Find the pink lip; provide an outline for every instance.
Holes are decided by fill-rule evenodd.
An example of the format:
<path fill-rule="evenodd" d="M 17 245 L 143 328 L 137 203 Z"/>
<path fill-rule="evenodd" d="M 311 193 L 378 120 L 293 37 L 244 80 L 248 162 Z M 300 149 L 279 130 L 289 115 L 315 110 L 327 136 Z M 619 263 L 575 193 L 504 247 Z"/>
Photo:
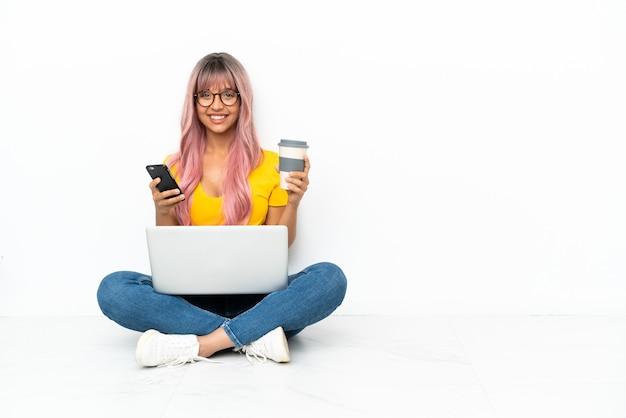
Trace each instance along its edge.
<path fill-rule="evenodd" d="M 225 115 L 219 114 L 221 115 L 209 115 L 209 117 L 210 121 L 214 124 L 220 124 L 224 123 L 226 119 L 226 115 Z M 218 116 L 222 118 L 214 118 L 214 116 Z"/>

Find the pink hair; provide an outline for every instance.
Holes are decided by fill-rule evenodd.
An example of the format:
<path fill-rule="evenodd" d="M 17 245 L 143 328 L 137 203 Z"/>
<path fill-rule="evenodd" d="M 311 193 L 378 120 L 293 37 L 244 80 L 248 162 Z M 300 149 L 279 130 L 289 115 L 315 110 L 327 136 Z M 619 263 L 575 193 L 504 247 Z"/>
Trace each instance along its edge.
<path fill-rule="evenodd" d="M 223 190 L 223 209 L 224 224 L 229 225 L 246 224 L 252 209 L 251 191 L 247 178 L 250 173 L 258 164 L 263 153 L 255 131 L 252 114 L 252 92 L 251 83 L 246 71 L 240 62 L 228 53 L 213 53 L 202 58 L 193 69 L 189 81 L 181 121 L 181 132 L 180 149 L 171 156 L 167 163 L 170 167 L 176 164 L 180 187 L 187 198 L 175 208 L 175 215 L 181 225 L 191 225 L 190 208 L 194 191 L 201 180 L 203 169 L 203 157 L 206 144 L 206 128 L 199 122 L 194 97 L 195 92 L 207 89 L 218 83 L 224 83 L 233 87 L 240 93 L 240 112 L 235 131 L 235 137 L 229 150 L 226 174 Z"/>

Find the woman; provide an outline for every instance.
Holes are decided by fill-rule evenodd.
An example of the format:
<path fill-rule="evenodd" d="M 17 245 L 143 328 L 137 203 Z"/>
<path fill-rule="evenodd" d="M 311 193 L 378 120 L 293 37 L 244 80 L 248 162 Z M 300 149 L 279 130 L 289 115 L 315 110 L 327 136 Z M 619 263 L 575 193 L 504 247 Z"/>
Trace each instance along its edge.
<path fill-rule="evenodd" d="M 215 53 L 206 56 L 197 63 L 190 77 L 182 116 L 180 149 L 165 160 L 182 189 L 158 192 L 158 178 L 150 182 L 156 213 L 156 225 L 284 225 L 288 227 L 288 244 L 292 244 L 296 237 L 297 209 L 309 183 L 310 162 L 306 156 L 304 172 L 290 172 L 287 191 L 279 187 L 278 154 L 261 148 L 254 127 L 252 112 L 252 89 L 247 73 L 239 61 L 227 53 Z M 263 361 L 289 362 L 290 358 L 287 339 L 306 327 L 330 315 L 343 301 L 347 284 L 345 276 L 339 267 L 331 263 L 317 263 L 289 277 L 288 288 L 266 295 L 212 295 L 184 297 L 156 293 L 152 287 L 151 277 L 137 272 L 121 271 L 110 274 L 102 280 L 97 295 L 100 308 L 105 315 L 122 326 L 143 333 L 137 344 L 135 356 L 138 363 L 146 367 L 187 363 L 205 359 L 222 350 L 236 349 Z"/>

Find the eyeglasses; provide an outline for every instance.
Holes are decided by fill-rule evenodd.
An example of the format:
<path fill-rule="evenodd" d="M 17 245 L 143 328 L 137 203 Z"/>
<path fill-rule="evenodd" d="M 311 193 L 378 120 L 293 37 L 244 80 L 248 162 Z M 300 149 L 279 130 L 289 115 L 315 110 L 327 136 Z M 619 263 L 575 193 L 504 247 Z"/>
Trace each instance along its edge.
<path fill-rule="evenodd" d="M 240 95 L 240 93 L 234 90 L 226 89 L 221 92 L 217 93 L 213 93 L 208 90 L 199 91 L 194 94 L 194 98 L 199 105 L 203 107 L 208 107 L 214 102 L 215 96 L 219 96 L 222 103 L 227 106 L 231 106 L 236 103 Z"/>

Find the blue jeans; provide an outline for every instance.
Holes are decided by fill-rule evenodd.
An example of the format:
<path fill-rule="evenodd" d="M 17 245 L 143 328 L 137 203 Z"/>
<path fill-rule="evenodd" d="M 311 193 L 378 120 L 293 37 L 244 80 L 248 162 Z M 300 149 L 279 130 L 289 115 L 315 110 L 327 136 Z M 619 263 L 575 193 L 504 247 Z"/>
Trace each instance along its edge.
<path fill-rule="evenodd" d="M 288 288 L 265 295 L 242 295 L 185 297 L 161 294 L 154 291 L 151 277 L 137 272 L 121 271 L 107 275 L 102 281 L 97 292 L 98 303 L 104 315 L 123 327 L 141 332 L 152 329 L 169 334 L 184 334 L 207 335 L 221 326 L 237 349 L 254 341 L 279 326 L 283 327 L 287 336 L 291 337 L 306 327 L 327 317 L 342 303 L 347 289 L 347 280 L 341 269 L 335 264 L 325 262 L 315 264 L 289 277 Z"/>

